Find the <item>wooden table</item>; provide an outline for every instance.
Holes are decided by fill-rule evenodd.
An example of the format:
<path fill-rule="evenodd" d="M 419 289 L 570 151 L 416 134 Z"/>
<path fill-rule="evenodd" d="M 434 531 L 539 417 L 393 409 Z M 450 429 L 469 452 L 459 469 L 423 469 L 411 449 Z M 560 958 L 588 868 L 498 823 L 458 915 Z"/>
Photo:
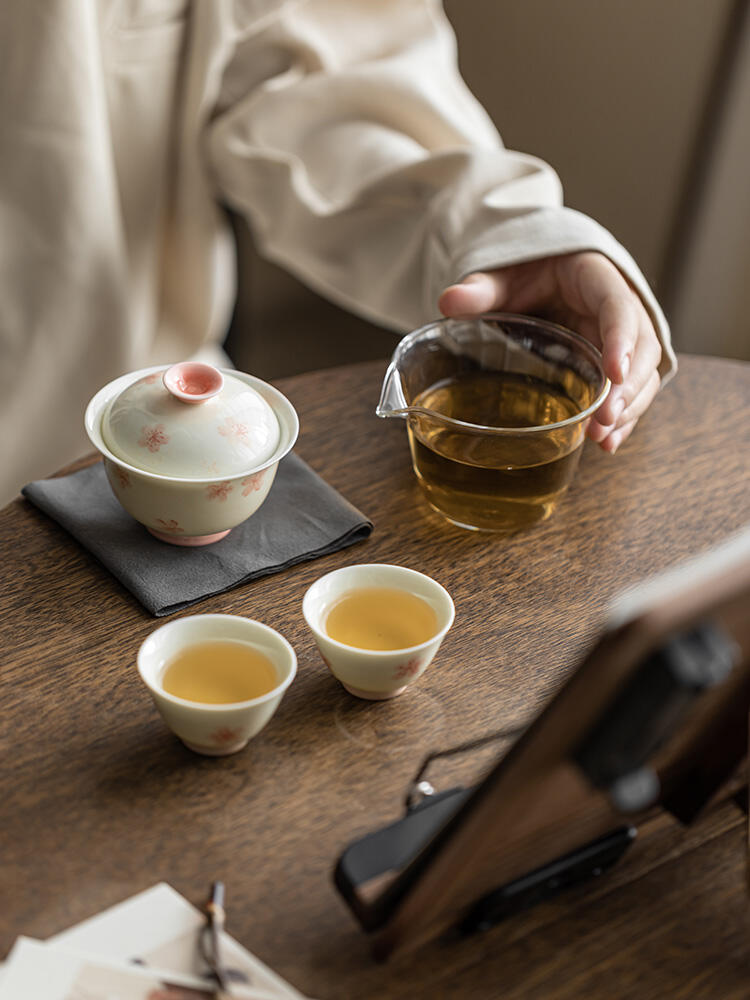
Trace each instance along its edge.
<path fill-rule="evenodd" d="M 659 395 L 632 438 L 614 458 L 587 444 L 576 482 L 553 519 L 511 539 L 464 532 L 443 522 L 422 500 L 410 467 L 404 426 L 373 416 L 384 364 L 369 363 L 291 378 L 279 383 L 301 414 L 299 454 L 375 522 L 368 542 L 207 600 L 185 612 L 232 612 L 260 619 L 285 634 L 298 652 L 299 674 L 270 725 L 243 753 L 223 759 L 204 759 L 183 748 L 165 729 L 135 671 L 135 652 L 157 623 L 105 570 L 54 523 L 20 498 L 0 512 L 3 560 L 0 629 L 0 791 L 2 795 L 0 954 L 22 933 L 43 938 L 163 879 L 199 905 L 214 878 L 228 883 L 229 931 L 300 989 L 319 998 L 653 998 L 746 998 L 750 993 L 750 941 L 744 877 L 745 817 L 731 798 L 716 803 L 688 830 L 662 816 L 647 826 L 618 868 L 585 889 L 576 889 L 480 936 L 449 945 L 432 945 L 383 967 L 372 962 L 366 939 L 331 885 L 333 862 L 348 842 L 399 816 L 404 789 L 424 753 L 519 723 L 536 712 L 599 632 L 609 600 L 622 588 L 708 547 L 750 522 L 750 364 L 683 356 L 678 378 Z M 303 623 L 300 604 L 307 585 L 331 568 L 357 561 L 395 562 L 419 568 L 440 580 L 455 597 L 457 619 L 431 669 L 402 699 L 374 705 L 351 698 L 328 674 Z"/>

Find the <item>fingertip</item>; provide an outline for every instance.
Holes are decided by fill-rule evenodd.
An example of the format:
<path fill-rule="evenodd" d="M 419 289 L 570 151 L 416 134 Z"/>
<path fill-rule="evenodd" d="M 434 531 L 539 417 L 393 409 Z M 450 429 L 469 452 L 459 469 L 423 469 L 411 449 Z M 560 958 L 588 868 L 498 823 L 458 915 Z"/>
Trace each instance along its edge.
<path fill-rule="evenodd" d="M 437 303 L 439 311 L 446 317 L 450 315 L 450 299 L 451 291 L 454 286 L 448 286 L 438 297 Z"/>
<path fill-rule="evenodd" d="M 610 454 L 615 454 L 622 444 L 629 438 L 637 423 L 637 418 L 617 428 L 601 442 L 601 446 Z"/>
<path fill-rule="evenodd" d="M 438 306 L 443 315 L 450 317 L 455 317 L 480 314 L 497 307 L 498 291 L 492 277 L 488 273 L 476 272 L 469 275 L 461 281 L 449 286 L 443 290 L 438 299 Z"/>
<path fill-rule="evenodd" d="M 438 298 L 438 307 L 443 316 L 450 317 L 457 315 L 456 306 L 461 300 L 462 293 L 460 284 L 455 284 L 445 288 Z"/>

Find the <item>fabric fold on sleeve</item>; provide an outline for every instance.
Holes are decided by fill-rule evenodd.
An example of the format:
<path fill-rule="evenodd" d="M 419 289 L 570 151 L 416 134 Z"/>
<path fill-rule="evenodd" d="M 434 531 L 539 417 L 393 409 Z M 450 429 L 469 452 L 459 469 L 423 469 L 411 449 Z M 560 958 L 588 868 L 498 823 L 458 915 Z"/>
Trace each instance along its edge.
<path fill-rule="evenodd" d="M 573 251 L 594 250 L 608 255 L 642 297 L 663 345 L 662 380 L 676 368 L 667 321 L 636 262 L 611 234 L 591 219 L 563 206 L 561 184 L 553 168 L 536 157 L 506 149 L 492 122 L 460 78 L 453 30 L 436 0 L 383 0 L 379 5 L 352 0 L 310 0 L 302 5 L 290 5 L 260 31 L 239 38 L 227 74 L 227 90 L 207 131 L 208 159 L 223 199 L 248 219 L 260 252 L 342 307 L 401 332 L 436 318 L 439 292 L 469 272 Z M 243 90 L 235 85 L 251 67 L 254 85 Z"/>

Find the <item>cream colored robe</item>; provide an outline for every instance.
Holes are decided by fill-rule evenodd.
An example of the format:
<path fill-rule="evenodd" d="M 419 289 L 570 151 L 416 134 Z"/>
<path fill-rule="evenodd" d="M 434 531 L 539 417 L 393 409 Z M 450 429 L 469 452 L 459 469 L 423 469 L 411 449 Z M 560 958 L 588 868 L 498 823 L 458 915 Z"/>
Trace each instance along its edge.
<path fill-rule="evenodd" d="M 665 346 L 663 374 L 674 367 L 665 320 L 644 278 L 626 251 L 593 220 L 561 206 L 561 187 L 553 170 L 538 159 L 504 149 L 492 124 L 458 77 L 453 34 L 436 0 L 1 0 L 0 19 L 0 502 L 6 502 L 26 480 L 45 475 L 89 449 L 81 428 L 85 404 L 98 387 L 119 374 L 149 364 L 178 360 L 223 340 L 235 294 L 234 253 L 222 203 L 246 215 L 262 252 L 334 301 L 391 328 L 406 330 L 435 317 L 441 288 L 473 270 L 580 249 L 600 249 L 624 271 L 643 297 Z"/>

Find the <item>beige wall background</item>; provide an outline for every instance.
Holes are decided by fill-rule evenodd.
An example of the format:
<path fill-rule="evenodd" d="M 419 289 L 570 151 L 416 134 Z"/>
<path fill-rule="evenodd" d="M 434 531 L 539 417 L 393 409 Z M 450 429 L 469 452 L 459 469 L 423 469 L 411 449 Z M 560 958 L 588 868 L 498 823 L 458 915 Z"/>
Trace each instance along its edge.
<path fill-rule="evenodd" d="M 750 204 L 747 179 L 750 156 L 750 32 L 747 0 L 474 0 L 445 0 L 445 8 L 457 34 L 462 74 L 496 124 L 506 146 L 537 155 L 554 165 L 562 180 L 567 203 L 601 221 L 634 254 L 660 299 L 670 320 L 677 350 L 750 359 Z M 227 346 L 237 366 L 266 378 L 389 354 L 397 338 L 320 300 L 288 275 L 258 257 L 244 223 L 237 221 L 240 280 L 238 306 Z"/>
<path fill-rule="evenodd" d="M 680 257 L 675 272 L 674 294 L 671 300 L 671 318 L 680 346 L 687 351 L 703 353 L 715 343 L 719 349 L 711 352 L 750 360 L 750 15 L 745 4 L 744 17 L 735 39 L 736 56 L 725 99 L 717 111 L 715 129 L 701 193 L 688 207 L 689 231 L 674 255 Z"/>

